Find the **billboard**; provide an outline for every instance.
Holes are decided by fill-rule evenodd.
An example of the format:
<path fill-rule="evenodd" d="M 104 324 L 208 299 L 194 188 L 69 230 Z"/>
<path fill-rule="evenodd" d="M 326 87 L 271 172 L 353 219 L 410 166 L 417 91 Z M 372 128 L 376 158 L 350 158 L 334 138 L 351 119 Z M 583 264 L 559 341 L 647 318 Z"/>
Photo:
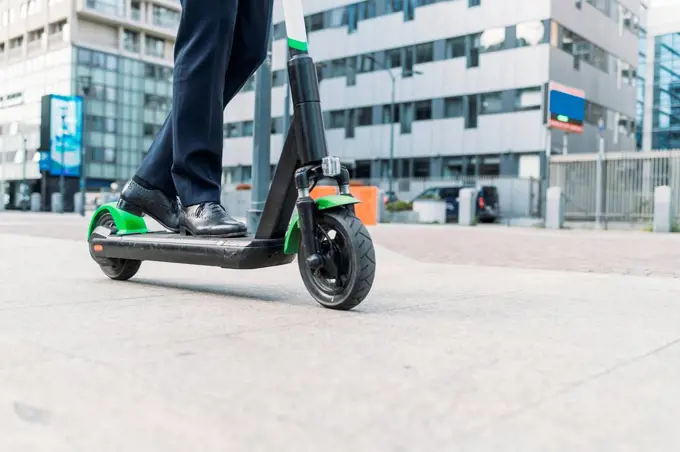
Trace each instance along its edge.
<path fill-rule="evenodd" d="M 553 129 L 557 129 L 573 133 L 583 133 L 584 128 L 583 124 L 585 111 L 585 93 L 586 92 L 550 81 L 547 86 L 548 98 L 548 126 Z"/>
<path fill-rule="evenodd" d="M 62 175 L 76 177 L 80 176 L 82 162 L 83 130 L 83 102 L 81 96 L 64 96 L 51 94 L 42 97 L 41 132 L 41 150 L 46 154 L 41 157 L 40 167 L 54 176 Z"/>

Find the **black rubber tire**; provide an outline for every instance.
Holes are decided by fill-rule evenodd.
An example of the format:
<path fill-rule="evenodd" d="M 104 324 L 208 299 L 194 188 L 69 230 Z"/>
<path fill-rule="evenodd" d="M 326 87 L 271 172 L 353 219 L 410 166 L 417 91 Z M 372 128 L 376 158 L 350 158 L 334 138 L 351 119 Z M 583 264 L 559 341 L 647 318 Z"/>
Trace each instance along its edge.
<path fill-rule="evenodd" d="M 329 293 L 319 286 L 311 270 L 306 264 L 307 254 L 301 242 L 298 258 L 298 264 L 302 279 L 307 289 L 315 300 L 326 308 L 337 310 L 350 310 L 359 305 L 369 293 L 374 281 L 376 265 L 375 251 L 371 236 L 361 221 L 349 209 L 344 208 L 335 210 L 319 212 L 317 216 L 317 226 L 328 226 L 341 235 L 346 244 L 350 262 L 350 275 L 346 284 L 341 293 L 337 294 Z"/>
<path fill-rule="evenodd" d="M 113 280 L 120 281 L 126 281 L 134 277 L 141 267 L 142 261 L 126 259 L 119 259 L 109 258 L 111 259 L 99 260 L 97 261 L 104 274 Z M 96 222 L 96 226 L 104 226 L 108 228 L 115 228 L 115 224 L 113 218 L 110 213 L 106 212 L 99 215 Z"/>

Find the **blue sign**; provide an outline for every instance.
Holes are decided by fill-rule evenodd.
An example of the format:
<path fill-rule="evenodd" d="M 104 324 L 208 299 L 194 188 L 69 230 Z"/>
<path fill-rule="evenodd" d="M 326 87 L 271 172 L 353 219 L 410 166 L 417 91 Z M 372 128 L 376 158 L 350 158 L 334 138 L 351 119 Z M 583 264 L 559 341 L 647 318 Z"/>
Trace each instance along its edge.
<path fill-rule="evenodd" d="M 83 104 L 81 96 L 70 96 L 50 95 L 49 156 L 49 170 L 52 175 L 58 176 L 62 175 L 79 177 L 81 172 L 83 138 L 82 134 L 83 112 Z"/>
<path fill-rule="evenodd" d="M 50 171 L 51 167 L 50 162 L 51 162 L 49 152 L 45 151 L 40 151 L 39 154 L 40 159 L 39 162 L 39 169 L 41 172 Z"/>
<path fill-rule="evenodd" d="M 562 85 L 551 81 L 548 85 L 549 89 L 548 99 L 549 113 L 549 127 L 559 129 L 569 132 L 582 133 L 585 110 L 585 95 L 584 91 Z"/>
<path fill-rule="evenodd" d="M 585 99 L 568 93 L 554 90 L 550 92 L 550 108 L 551 114 L 568 116 L 568 118 L 576 120 L 583 121 L 585 109 Z"/>

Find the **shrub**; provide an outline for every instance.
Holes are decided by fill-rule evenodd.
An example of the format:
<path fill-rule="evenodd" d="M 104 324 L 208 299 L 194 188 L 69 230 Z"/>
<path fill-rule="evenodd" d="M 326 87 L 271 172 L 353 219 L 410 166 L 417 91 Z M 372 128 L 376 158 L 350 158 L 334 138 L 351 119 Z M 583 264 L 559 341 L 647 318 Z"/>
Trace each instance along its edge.
<path fill-rule="evenodd" d="M 386 206 L 388 211 L 392 212 L 411 211 L 414 205 L 410 202 L 400 200 L 390 203 Z"/>

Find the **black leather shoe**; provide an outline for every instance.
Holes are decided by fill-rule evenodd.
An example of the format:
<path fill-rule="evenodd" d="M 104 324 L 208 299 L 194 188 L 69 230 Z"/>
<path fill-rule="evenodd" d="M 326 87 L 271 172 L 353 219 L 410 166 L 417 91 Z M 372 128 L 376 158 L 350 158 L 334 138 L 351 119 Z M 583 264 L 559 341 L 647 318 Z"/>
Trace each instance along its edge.
<path fill-rule="evenodd" d="M 207 202 L 196 205 L 181 208 L 180 225 L 180 233 L 184 235 L 203 236 L 234 237 L 241 237 L 247 235 L 247 229 L 245 225 L 229 216 L 224 208 L 219 203 L 213 202 Z"/>
<path fill-rule="evenodd" d="M 159 190 L 152 190 L 142 187 L 134 181 L 129 181 L 122 190 L 118 204 L 118 208 L 134 215 L 141 216 L 145 214 L 151 217 L 166 228 L 174 232 L 179 232 L 180 214 L 180 210 L 177 198 L 172 199 Z"/>

